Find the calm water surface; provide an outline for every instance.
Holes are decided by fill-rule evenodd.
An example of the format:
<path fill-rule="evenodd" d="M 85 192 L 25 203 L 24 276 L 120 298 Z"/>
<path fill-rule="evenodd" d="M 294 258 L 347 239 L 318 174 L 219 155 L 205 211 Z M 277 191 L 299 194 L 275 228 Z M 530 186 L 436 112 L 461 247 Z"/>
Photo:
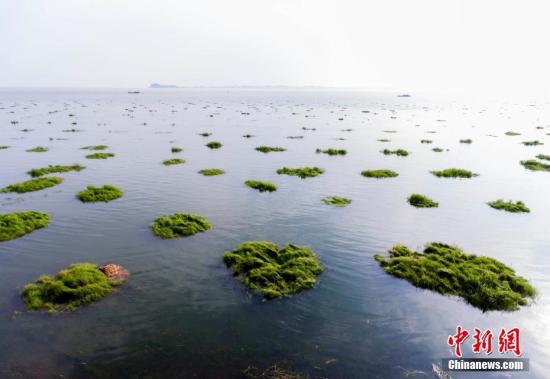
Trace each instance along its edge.
<path fill-rule="evenodd" d="M 133 95 L 124 90 L 0 90 L 0 145 L 12 146 L 0 152 L 0 187 L 28 179 L 27 170 L 52 164 L 85 164 L 86 170 L 66 174 L 63 185 L 28 194 L 0 194 L 0 213 L 34 209 L 52 214 L 50 226 L 19 239 L 0 244 L 0 377 L 4 378 L 238 378 L 248 365 L 264 369 L 276 363 L 314 378 L 432 378 L 431 365 L 452 354 L 445 341 L 459 323 L 467 329 L 521 327 L 521 348 L 532 364 L 529 374 L 456 374 L 454 378 L 550 378 L 550 200 L 550 173 L 528 172 L 518 162 L 541 153 L 550 154 L 550 108 L 548 102 L 488 102 L 420 96 L 399 99 L 395 94 L 335 91 L 219 90 L 146 90 Z M 460 300 L 424 291 L 384 273 L 372 257 L 400 243 L 419 249 L 430 240 L 457 244 L 467 251 L 497 258 L 531 281 L 538 291 L 535 303 L 516 312 L 482 312 Z M 233 278 L 222 262 L 223 252 L 249 239 L 311 245 L 326 268 L 316 288 L 291 298 L 266 302 L 249 294 Z M 19 296 L 22 287 L 42 274 L 52 274 L 74 262 L 117 262 L 133 273 L 127 283 L 102 301 L 73 312 L 54 315 L 25 311 Z M 159 215 L 181 211 L 202 214 L 214 225 L 210 231 L 184 239 L 162 240 L 153 236 L 148 225 Z M 126 190 L 123 198 L 107 204 L 81 204 L 74 195 L 86 185 L 114 184 Z M 500 198 L 522 200 L 533 210 L 530 214 L 510 214 L 489 208 L 485 202 Z M 321 177 L 306 179 L 276 175 L 277 167 L 296 167 L 315 164 L 327 170 Z M 438 179 L 428 171 L 450 167 L 468 168 L 481 175 L 473 180 Z M 117 157 L 105 160 L 87 160 L 82 146 L 105 143 Z M 441 203 L 438 209 L 415 209 L 405 199 L 413 192 L 425 193 Z M 401 175 L 395 179 L 377 180 L 361 177 L 362 169 L 392 168 Z M 248 179 L 271 180 L 280 187 L 276 192 L 263 194 L 242 185 Z M 331 194 L 348 197 L 354 202 L 345 208 L 327 207 L 320 199 Z M 382 148 L 407 148 L 412 154 L 405 158 L 380 154 Z M 347 148 L 344 158 L 315 153 L 315 148 Z M 284 146 L 287 152 L 263 154 L 253 150 L 258 145 Z M 227 174 L 208 178 L 196 173 L 201 168 L 223 168 Z M 160 162 L 178 155 L 187 163 L 166 168 Z M 209 140 L 221 140 L 223 148 L 213 151 L 204 146 Z M 29 153 L 24 150 L 40 145 L 51 148 L 47 153 Z M 546 144 L 527 148 L 519 142 L 537 139 Z M 181 154 L 171 154 L 171 145 L 185 148 Z M 503 135 L 510 130 L 523 133 L 515 138 Z M 431 144 L 420 144 L 421 138 L 435 141 Z M 202 132 L 211 132 L 209 139 L 197 135 Z M 434 153 L 433 146 L 450 150 Z M 472 145 L 458 142 L 471 137 Z M 300 134 L 304 139 L 286 139 Z M 63 132 L 76 127 L 80 132 Z"/>

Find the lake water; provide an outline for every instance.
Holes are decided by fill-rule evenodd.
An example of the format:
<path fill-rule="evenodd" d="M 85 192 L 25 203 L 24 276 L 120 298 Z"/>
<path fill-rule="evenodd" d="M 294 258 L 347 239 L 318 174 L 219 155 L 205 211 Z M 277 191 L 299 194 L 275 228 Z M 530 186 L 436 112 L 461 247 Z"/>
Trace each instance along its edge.
<path fill-rule="evenodd" d="M 526 171 L 518 162 L 541 153 L 550 154 L 550 107 L 548 102 L 498 102 L 419 96 L 404 98 L 392 93 L 309 90 L 144 90 L 139 94 L 128 94 L 126 90 L 27 90 L 0 90 L 0 145 L 12 146 L 0 152 L 0 187 L 28 179 L 27 170 L 52 164 L 84 164 L 85 171 L 62 174 L 66 182 L 56 187 L 28 194 L 0 194 L 0 213 L 34 209 L 52 214 L 51 224 L 22 238 L 0 243 L 0 378 L 238 378 L 249 365 L 263 370 L 275 364 L 315 378 L 433 378 L 430 365 L 452 355 L 446 339 L 459 324 L 470 330 L 520 327 L 523 356 L 530 359 L 531 372 L 510 374 L 453 374 L 453 378 L 546 378 L 550 376 L 550 200 L 550 173 Z M 387 275 L 372 258 L 375 253 L 384 253 L 398 242 L 418 249 L 431 240 L 457 244 L 466 251 L 500 259 L 537 287 L 536 302 L 515 312 L 482 312 L 460 300 L 415 288 L 407 282 Z M 221 259 L 224 252 L 249 239 L 310 245 L 326 268 L 316 287 L 291 298 L 267 301 L 249 294 L 231 275 Z M 132 277 L 114 293 L 103 300 L 70 313 L 26 312 L 19 296 L 22 287 L 42 274 L 52 274 L 75 262 L 118 263 L 129 269 Z M 149 225 L 157 216 L 177 212 L 200 213 L 214 225 L 210 231 L 187 238 L 163 240 L 152 235 Z M 105 204 L 82 204 L 74 194 L 89 185 L 115 184 L 125 190 L 124 198 Z M 499 198 L 522 200 L 532 209 L 530 214 L 512 214 L 492 209 L 485 203 Z M 307 180 L 276 174 L 277 167 L 323 166 L 327 173 Z M 481 175 L 471 180 L 434 178 L 428 171 L 451 167 L 467 168 Z M 438 209 L 415 209 L 405 199 L 416 191 L 441 202 Z M 83 145 L 107 144 L 116 157 L 105 160 L 88 160 Z M 274 193 L 260 193 L 242 185 L 248 179 L 272 180 L 280 188 Z M 363 178 L 360 171 L 387 167 L 400 173 L 398 178 L 383 180 Z M 354 200 L 345 209 L 324 205 L 321 199 L 334 194 Z M 343 158 L 314 153 L 316 148 L 347 148 Z M 257 145 L 285 146 L 286 152 L 264 154 L 253 150 Z M 412 153 L 404 158 L 379 153 L 384 148 L 405 148 Z M 196 172 L 204 168 L 223 168 L 227 174 L 207 178 Z M 161 161 L 177 156 L 187 160 L 183 165 L 164 167 Z M 210 140 L 222 141 L 224 147 L 213 151 L 204 146 Z M 537 139 L 546 144 L 528 148 L 520 142 Z M 38 145 L 50 147 L 47 153 L 25 152 Z M 185 148 L 181 154 L 171 154 L 171 145 Z M 523 133 L 515 138 L 503 135 L 508 130 Z M 433 146 L 450 150 L 438 153 L 432 151 Z M 433 144 L 421 144 L 420 139 L 433 139 Z M 212 132 L 208 139 L 197 134 L 202 132 Z M 471 346 L 465 345 L 464 352 L 471 356 Z M 472 145 L 458 142 L 471 137 Z M 75 127 L 81 132 L 62 132 Z M 303 139 L 286 138 L 303 134 Z"/>

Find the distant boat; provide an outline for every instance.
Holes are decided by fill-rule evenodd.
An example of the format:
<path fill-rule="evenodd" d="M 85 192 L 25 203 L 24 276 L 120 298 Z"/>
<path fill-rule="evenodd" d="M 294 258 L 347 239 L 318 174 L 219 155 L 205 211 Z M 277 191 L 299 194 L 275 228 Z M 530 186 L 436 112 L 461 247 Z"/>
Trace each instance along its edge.
<path fill-rule="evenodd" d="M 398 97 L 402 97 L 407 98 L 412 96 L 409 94 L 400 94 L 396 96 Z"/>

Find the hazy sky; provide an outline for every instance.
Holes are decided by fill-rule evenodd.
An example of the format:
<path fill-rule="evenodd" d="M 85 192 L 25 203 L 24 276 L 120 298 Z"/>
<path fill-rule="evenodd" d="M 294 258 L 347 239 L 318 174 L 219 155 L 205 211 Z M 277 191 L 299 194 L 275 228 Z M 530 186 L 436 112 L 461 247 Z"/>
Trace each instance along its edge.
<path fill-rule="evenodd" d="M 194 1 L 88 0 L 0 0 L 0 86 L 55 86 L 142 87 L 154 82 L 188 85 L 301 85 L 380 87 L 406 91 L 410 90 L 544 92 L 550 87 L 550 1 L 466 0 L 333 0 L 198 0 Z"/>

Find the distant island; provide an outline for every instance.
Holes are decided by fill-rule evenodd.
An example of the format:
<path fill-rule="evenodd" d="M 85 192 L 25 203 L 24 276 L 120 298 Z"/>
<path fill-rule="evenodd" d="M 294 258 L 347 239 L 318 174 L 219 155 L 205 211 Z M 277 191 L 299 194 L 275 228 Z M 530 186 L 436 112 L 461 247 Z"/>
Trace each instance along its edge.
<path fill-rule="evenodd" d="M 148 87 L 151 88 L 178 88 L 178 86 L 177 85 L 165 84 L 153 83 Z"/>

